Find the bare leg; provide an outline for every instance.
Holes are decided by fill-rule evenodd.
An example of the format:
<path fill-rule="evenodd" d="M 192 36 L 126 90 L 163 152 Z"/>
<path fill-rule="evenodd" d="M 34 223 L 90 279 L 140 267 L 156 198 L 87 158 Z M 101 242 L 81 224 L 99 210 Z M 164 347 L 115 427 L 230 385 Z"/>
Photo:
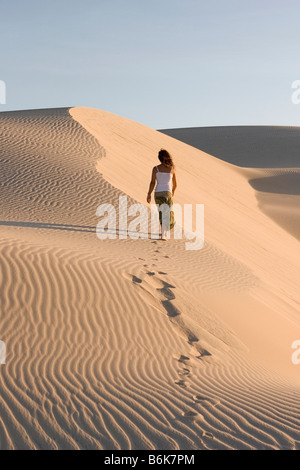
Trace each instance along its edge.
<path fill-rule="evenodd" d="M 168 236 L 168 231 L 164 224 L 163 223 L 161 229 L 162 233 L 162 237 L 161 238 L 163 241 L 167 241 L 169 237 Z"/>

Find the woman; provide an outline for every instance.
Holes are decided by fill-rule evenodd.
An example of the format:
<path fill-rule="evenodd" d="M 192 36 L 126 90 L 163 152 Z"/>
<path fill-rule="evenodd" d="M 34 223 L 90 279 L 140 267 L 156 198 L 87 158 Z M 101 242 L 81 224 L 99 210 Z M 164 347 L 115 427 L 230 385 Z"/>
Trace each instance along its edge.
<path fill-rule="evenodd" d="M 174 195 L 177 185 L 174 163 L 171 156 L 167 150 L 161 149 L 158 154 L 158 158 L 161 164 L 153 168 L 151 180 L 147 197 L 147 202 L 151 203 L 151 195 L 155 186 L 154 198 L 157 205 L 167 204 L 171 208 L 173 204 L 172 198 Z M 159 210 L 159 218 L 162 232 L 161 239 L 165 241 L 167 240 L 167 232 L 173 228 L 175 224 L 174 216 L 174 212 L 170 210 L 170 225 L 166 227 L 162 220 L 162 212 Z"/>

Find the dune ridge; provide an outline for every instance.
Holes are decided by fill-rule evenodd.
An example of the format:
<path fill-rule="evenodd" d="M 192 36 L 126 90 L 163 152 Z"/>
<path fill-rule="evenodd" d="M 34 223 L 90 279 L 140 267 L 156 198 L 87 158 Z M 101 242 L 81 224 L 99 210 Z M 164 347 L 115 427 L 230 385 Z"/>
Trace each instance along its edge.
<path fill-rule="evenodd" d="M 296 240 L 259 211 L 253 189 L 246 177 L 232 166 L 182 144 L 177 148 L 177 143 L 167 136 L 163 142 L 158 132 L 104 112 L 80 108 L 12 112 L 0 114 L 0 158 L 5 171 L 1 175 L 1 215 L 0 228 L 1 300 L 0 337 L 7 347 L 7 364 L 0 366 L 2 389 L 0 400 L 0 449 L 299 449 L 299 429 L 300 393 L 296 367 L 290 364 L 289 333 L 294 340 L 300 331 L 297 310 L 299 299 L 293 274 L 298 267 L 296 256 L 286 271 L 286 277 L 276 287 L 275 296 L 271 290 L 286 262 L 291 260 Z M 220 195 L 210 187 L 207 204 L 212 206 L 213 217 L 208 212 L 207 231 L 204 249 L 191 254 L 185 250 L 184 240 L 174 240 L 163 246 L 157 240 L 99 240 L 96 235 L 96 207 L 107 201 L 116 205 L 120 194 L 129 196 L 129 202 L 143 201 L 155 152 L 162 144 L 174 149 L 183 188 L 185 177 L 180 155 L 200 160 L 205 170 L 201 198 L 209 186 L 228 174 L 243 190 L 241 203 L 234 201 L 233 215 L 249 208 L 248 217 L 255 219 L 252 224 L 262 223 L 268 240 L 274 230 L 275 238 L 263 260 L 258 260 L 266 245 L 252 251 L 251 256 L 243 256 L 243 250 L 213 232 L 214 223 L 223 207 L 216 209 L 214 197 L 220 202 L 233 183 L 228 180 Z M 249 338 L 237 321 L 238 313 L 249 322 L 256 307 L 255 322 L 264 310 L 264 304 L 276 320 L 276 329 L 287 328 L 275 351 L 267 337 L 268 324 L 262 323 L 263 330 L 258 334 L 262 344 L 266 338 L 266 353 L 252 351 L 256 338 Z M 289 251 L 280 250 L 275 257 L 274 248 L 282 236 L 290 245 Z M 277 260 L 278 268 L 267 283 L 268 268 Z M 178 200 L 188 200 L 189 193 L 178 193 Z M 233 233 L 235 226 L 224 230 L 224 237 Z M 194 178 L 185 180 L 191 190 Z M 245 313 L 244 308 L 248 301 L 253 303 Z M 285 347 L 287 357 L 281 358 Z M 191 201 L 198 201 L 197 193 Z"/>

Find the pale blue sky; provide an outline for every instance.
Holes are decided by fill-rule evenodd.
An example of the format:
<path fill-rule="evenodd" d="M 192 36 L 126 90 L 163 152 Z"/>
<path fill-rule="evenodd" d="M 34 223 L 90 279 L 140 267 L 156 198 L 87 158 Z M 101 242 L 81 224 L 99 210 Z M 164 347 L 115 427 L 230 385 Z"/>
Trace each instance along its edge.
<path fill-rule="evenodd" d="M 292 82 L 300 79 L 300 26 L 300 0 L 58 0 L 0 0 L 0 79 L 6 82 L 6 104 L 0 104 L 0 111 L 23 109 L 76 106 L 86 106 L 106 110 L 157 129 L 162 128 L 231 125 L 300 125 L 300 105 L 291 104 Z"/>

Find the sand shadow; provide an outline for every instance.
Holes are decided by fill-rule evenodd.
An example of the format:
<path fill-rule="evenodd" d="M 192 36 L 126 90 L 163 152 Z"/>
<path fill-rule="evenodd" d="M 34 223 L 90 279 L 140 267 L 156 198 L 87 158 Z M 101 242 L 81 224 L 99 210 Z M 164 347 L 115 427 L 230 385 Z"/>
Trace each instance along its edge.
<path fill-rule="evenodd" d="M 88 226 L 74 225 L 66 224 L 44 223 L 40 222 L 36 223 L 37 222 L 15 221 L 0 221 L 0 226 L 22 227 L 29 228 L 45 229 L 58 230 L 76 231 L 87 232 L 97 232 L 95 227 Z"/>
<path fill-rule="evenodd" d="M 159 238 L 159 234 L 154 234 L 150 232 L 140 232 L 129 230 L 121 230 L 117 228 L 112 230 L 106 230 L 104 229 L 100 231 L 96 226 L 79 225 L 67 224 L 61 224 L 42 222 L 15 221 L 14 221 L 0 221 L 0 226 L 18 227 L 33 228 L 39 229 L 71 231 L 80 232 L 95 233 L 93 234 L 102 233 L 106 233 L 112 235 L 121 235 L 127 234 L 131 239 L 133 235 L 138 235 L 138 234 L 146 236 L 151 239 L 152 236 Z"/>
<path fill-rule="evenodd" d="M 249 184 L 257 191 L 271 193 L 291 195 L 300 195 L 300 173 L 296 172 L 294 173 L 284 173 L 267 177 L 253 179 L 249 180 Z"/>

